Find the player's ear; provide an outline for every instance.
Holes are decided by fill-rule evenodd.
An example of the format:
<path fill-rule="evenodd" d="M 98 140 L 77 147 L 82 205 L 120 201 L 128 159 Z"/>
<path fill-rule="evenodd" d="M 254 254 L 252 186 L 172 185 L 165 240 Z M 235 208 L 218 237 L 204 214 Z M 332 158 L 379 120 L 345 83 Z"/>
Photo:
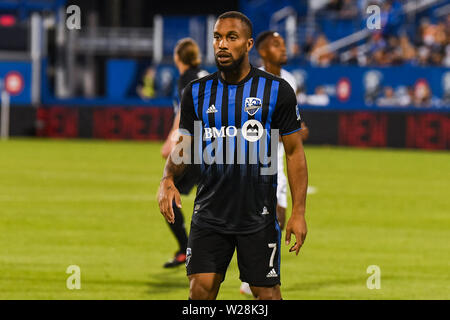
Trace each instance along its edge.
<path fill-rule="evenodd" d="M 249 38 L 247 42 L 247 52 L 248 52 L 253 48 L 254 42 L 253 38 Z"/>

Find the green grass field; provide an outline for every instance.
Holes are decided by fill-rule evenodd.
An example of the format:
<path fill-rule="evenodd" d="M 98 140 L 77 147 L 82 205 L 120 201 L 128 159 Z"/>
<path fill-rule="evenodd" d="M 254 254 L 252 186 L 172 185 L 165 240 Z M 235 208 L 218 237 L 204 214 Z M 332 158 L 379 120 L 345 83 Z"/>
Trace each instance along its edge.
<path fill-rule="evenodd" d="M 7 142 L 0 142 L 0 299 L 188 299 L 188 283 L 184 267 L 173 270 L 162 269 L 162 264 L 176 251 L 176 243 L 157 208 L 156 193 L 164 163 L 159 153 L 161 143 L 40 140 L 13 139 Z M 450 299 L 450 153 L 442 152 L 360 149 L 306 146 L 310 184 L 318 190 L 307 197 L 308 238 L 298 257 L 288 252 L 288 247 L 282 247 L 282 291 L 284 299 Z M 237 264 L 234 257 L 217 299 L 247 299 L 240 295 Z M 66 284 L 68 265 L 78 265 L 81 269 L 81 290 L 67 290 Z M 381 289 L 369 290 L 366 285 L 368 265 L 378 265 L 381 270 Z M 190 217 L 194 198 L 192 194 L 182 199 L 187 221 Z"/>

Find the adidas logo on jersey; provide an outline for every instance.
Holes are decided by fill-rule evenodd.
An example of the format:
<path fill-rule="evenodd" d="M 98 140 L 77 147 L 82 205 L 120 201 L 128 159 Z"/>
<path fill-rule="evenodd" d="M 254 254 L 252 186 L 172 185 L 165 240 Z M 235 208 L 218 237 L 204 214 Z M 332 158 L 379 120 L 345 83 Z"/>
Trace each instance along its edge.
<path fill-rule="evenodd" d="M 269 214 L 269 213 L 266 206 L 263 207 L 263 212 L 262 210 L 261 215 L 265 215 Z"/>
<path fill-rule="evenodd" d="M 278 277 L 277 273 L 276 273 L 275 269 L 271 268 L 273 269 L 268 273 L 266 277 L 268 278 L 273 277 Z"/>
<path fill-rule="evenodd" d="M 207 110 L 206 113 L 214 113 L 218 112 L 218 111 L 214 105 L 215 104 L 211 105 Z"/>

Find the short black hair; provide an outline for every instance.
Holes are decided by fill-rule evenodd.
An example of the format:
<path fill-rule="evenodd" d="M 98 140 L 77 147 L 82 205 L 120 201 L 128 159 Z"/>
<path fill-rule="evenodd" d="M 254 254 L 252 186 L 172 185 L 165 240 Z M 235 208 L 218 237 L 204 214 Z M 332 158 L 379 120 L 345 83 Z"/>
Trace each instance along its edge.
<path fill-rule="evenodd" d="M 277 33 L 273 31 L 268 30 L 270 31 L 265 31 L 260 33 L 257 37 L 255 42 L 255 46 L 257 50 L 259 50 L 261 45 L 268 37 L 273 36 Z"/>
<path fill-rule="evenodd" d="M 251 38 L 253 33 L 253 26 L 250 20 L 247 16 L 240 12 L 236 11 L 229 11 L 220 15 L 217 20 L 225 19 L 228 18 L 232 18 L 241 20 L 247 27 L 249 32 L 248 36 Z"/>

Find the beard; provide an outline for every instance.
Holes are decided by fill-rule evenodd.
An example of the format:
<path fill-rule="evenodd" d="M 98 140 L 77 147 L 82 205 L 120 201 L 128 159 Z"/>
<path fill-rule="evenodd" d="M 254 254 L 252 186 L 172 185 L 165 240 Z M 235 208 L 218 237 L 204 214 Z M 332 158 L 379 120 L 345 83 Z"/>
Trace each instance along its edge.
<path fill-rule="evenodd" d="M 217 58 L 216 56 L 215 58 L 215 62 L 217 67 L 219 71 L 226 72 L 236 71 L 239 70 L 240 67 L 243 61 L 244 61 L 245 55 L 243 54 L 235 60 L 232 57 L 232 61 L 231 64 L 225 66 L 220 64 L 220 63 Z"/>

